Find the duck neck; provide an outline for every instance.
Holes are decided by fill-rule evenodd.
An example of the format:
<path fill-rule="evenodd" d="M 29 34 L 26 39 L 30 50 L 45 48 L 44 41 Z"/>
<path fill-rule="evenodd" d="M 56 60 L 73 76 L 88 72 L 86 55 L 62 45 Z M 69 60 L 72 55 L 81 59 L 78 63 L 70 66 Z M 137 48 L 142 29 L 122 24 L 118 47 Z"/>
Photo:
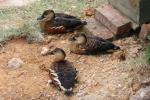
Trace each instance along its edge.
<path fill-rule="evenodd" d="M 41 21 L 40 24 L 41 30 L 44 31 L 46 23 L 46 21 Z"/>
<path fill-rule="evenodd" d="M 50 25 L 49 24 L 53 22 L 54 18 L 50 19 L 52 20 L 46 20 L 48 21 L 43 20 L 40 22 L 40 26 L 43 32 L 44 30 L 45 32 L 45 27 L 48 28 L 46 27 Z"/>

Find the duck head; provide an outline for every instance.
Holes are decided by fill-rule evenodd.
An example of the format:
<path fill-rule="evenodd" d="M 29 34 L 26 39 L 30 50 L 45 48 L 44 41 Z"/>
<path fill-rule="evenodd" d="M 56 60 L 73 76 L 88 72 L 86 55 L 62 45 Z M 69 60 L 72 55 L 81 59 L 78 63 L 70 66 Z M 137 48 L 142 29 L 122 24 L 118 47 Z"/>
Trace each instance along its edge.
<path fill-rule="evenodd" d="M 57 48 L 56 48 L 53 50 L 48 54 L 53 55 L 54 55 L 55 59 L 53 60 L 56 62 L 63 61 L 65 59 L 66 55 L 63 49 Z"/>
<path fill-rule="evenodd" d="M 37 19 L 39 22 L 41 28 L 41 32 L 44 32 L 45 28 L 46 22 L 51 21 L 55 18 L 55 14 L 53 10 L 45 10 L 42 15 L 43 16 L 38 17 Z"/>
<path fill-rule="evenodd" d="M 74 35 L 71 39 L 70 37 L 69 41 L 72 45 L 72 43 L 79 45 L 85 44 L 87 42 L 87 38 L 85 34 L 78 34 Z"/>
<path fill-rule="evenodd" d="M 45 10 L 42 15 L 43 16 L 39 16 L 37 19 L 37 20 L 42 21 L 49 21 L 54 19 L 55 17 L 55 15 L 54 11 L 49 9 L 50 10 Z"/>

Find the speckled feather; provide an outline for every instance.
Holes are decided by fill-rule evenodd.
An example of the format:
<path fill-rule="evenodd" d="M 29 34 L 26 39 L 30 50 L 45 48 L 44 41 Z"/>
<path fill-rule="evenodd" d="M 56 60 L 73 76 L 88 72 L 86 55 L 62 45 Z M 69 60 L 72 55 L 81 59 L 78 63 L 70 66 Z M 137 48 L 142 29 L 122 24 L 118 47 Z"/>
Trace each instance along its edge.
<path fill-rule="evenodd" d="M 63 33 L 67 32 L 66 28 L 62 26 L 57 26 L 59 27 L 49 25 L 49 22 L 47 22 L 44 27 L 44 32 L 47 33 L 53 34 L 57 33 L 61 34 L 59 33 Z"/>
<path fill-rule="evenodd" d="M 109 41 L 103 39 L 95 36 L 87 36 L 87 40 L 86 44 L 77 46 L 79 47 L 78 55 L 79 54 L 95 54 L 99 53 L 106 52 L 109 50 L 112 50 L 116 47 L 118 47 L 114 45 L 114 44 Z"/>
<path fill-rule="evenodd" d="M 53 79 L 58 79 L 60 81 L 62 88 L 63 86 L 66 90 L 72 88 L 73 88 L 76 82 L 77 72 L 73 65 L 69 62 L 67 60 L 63 60 L 65 61 L 54 62 L 51 67 L 50 69 L 54 71 L 55 72 L 50 72 L 50 77 L 52 78 L 54 85 L 55 85 L 61 89 L 60 84 L 57 84 L 60 82 L 57 82 Z M 52 75 L 54 73 L 57 75 Z"/>
<path fill-rule="evenodd" d="M 68 18 L 80 20 L 81 19 L 75 16 L 70 15 L 62 13 L 55 13 L 55 17 L 62 17 L 60 18 L 64 17 L 62 18 Z"/>
<path fill-rule="evenodd" d="M 60 17 L 56 17 L 54 20 L 50 21 L 47 23 L 45 23 L 49 25 L 49 27 L 57 27 L 62 26 L 67 30 L 65 31 L 69 30 L 67 31 L 72 31 L 77 28 L 79 28 L 85 25 L 86 23 L 86 22 L 79 20 L 71 18 L 72 19 L 68 18 Z"/>

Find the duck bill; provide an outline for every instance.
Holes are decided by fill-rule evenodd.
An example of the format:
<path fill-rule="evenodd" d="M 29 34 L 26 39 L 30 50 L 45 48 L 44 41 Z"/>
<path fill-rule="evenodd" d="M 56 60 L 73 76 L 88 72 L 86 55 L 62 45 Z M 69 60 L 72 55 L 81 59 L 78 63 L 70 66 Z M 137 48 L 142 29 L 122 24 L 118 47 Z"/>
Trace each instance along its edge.
<path fill-rule="evenodd" d="M 51 55 L 54 55 L 53 51 L 52 51 L 47 54 Z"/>
<path fill-rule="evenodd" d="M 37 20 L 42 20 L 43 19 L 42 16 L 39 16 L 38 18 L 37 16 Z"/>

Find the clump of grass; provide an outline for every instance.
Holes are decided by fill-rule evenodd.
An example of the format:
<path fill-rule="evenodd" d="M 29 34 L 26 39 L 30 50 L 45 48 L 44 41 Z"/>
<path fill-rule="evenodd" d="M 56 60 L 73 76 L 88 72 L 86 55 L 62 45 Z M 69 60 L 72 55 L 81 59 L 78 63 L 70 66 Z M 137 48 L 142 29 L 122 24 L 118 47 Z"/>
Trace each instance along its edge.
<path fill-rule="evenodd" d="M 37 1 L 26 6 L 18 7 L 14 7 L 2 9 L 0 9 L 0 23 L 1 21 L 6 24 L 2 25 L 5 26 L 10 27 L 6 29 L 2 29 L 2 28 L 0 24 L 0 39 L 4 39 L 10 36 L 20 36 L 25 35 L 30 40 L 35 39 L 35 40 L 40 39 L 42 39 L 38 37 L 42 37 L 42 35 L 40 33 L 39 28 L 36 27 L 36 17 L 37 17 L 46 9 L 52 9 L 59 12 L 69 12 L 74 15 L 81 17 L 83 16 L 83 12 L 86 7 L 98 7 L 96 6 L 101 5 L 108 2 L 105 0 L 95 0 L 92 2 L 87 1 L 89 0 L 39 0 L 41 1 Z M 9 25 L 11 24 L 15 24 L 17 22 L 19 23 L 19 27 Z"/>

